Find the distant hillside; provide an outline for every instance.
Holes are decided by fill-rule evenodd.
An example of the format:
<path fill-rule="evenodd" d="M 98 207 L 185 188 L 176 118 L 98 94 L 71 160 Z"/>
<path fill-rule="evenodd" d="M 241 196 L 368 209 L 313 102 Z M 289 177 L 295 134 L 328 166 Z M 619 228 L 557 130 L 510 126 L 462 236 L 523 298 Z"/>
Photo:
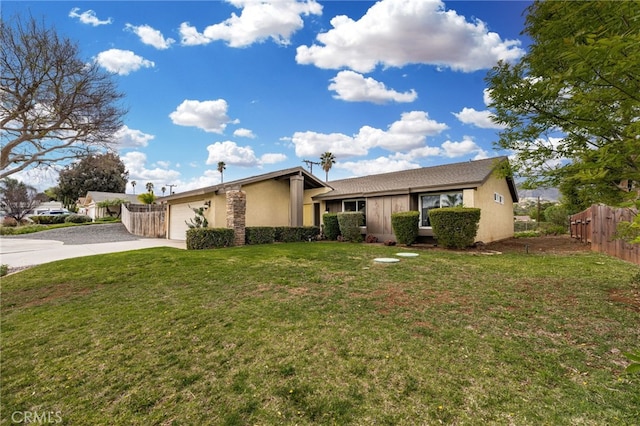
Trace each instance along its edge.
<path fill-rule="evenodd" d="M 518 187 L 517 189 L 520 200 L 527 199 L 537 199 L 538 197 L 542 200 L 557 202 L 560 198 L 560 194 L 558 189 L 556 188 L 540 189 L 528 190 Z"/>

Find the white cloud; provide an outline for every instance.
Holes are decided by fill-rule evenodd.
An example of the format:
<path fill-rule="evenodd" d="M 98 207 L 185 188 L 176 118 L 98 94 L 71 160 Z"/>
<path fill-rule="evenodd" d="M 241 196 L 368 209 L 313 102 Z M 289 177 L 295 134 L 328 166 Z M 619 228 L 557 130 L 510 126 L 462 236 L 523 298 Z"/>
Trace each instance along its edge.
<path fill-rule="evenodd" d="M 251 130 L 243 128 L 239 128 L 234 131 L 233 135 L 237 137 L 243 137 L 252 139 L 256 138 L 256 136 Z"/>
<path fill-rule="evenodd" d="M 309 157 L 315 158 L 320 156 L 324 152 L 332 152 L 335 156 L 344 157 L 366 155 L 368 151 L 367 147 L 355 145 L 353 137 L 340 133 L 325 134 L 309 131 L 304 132 L 297 132 L 292 136 L 291 140 L 295 147 L 295 152 L 297 156 L 302 158 Z"/>
<path fill-rule="evenodd" d="M 502 40 L 497 33 L 489 32 L 482 21 L 469 22 L 453 10 L 446 11 L 444 3 L 439 0 L 382 0 L 372 6 L 358 22 L 344 15 L 334 17 L 331 21 L 332 29 L 317 36 L 318 44 L 297 47 L 296 61 L 301 64 L 313 64 L 319 68 L 334 69 L 346 67 L 359 72 L 370 72 L 379 64 L 389 67 L 399 67 L 413 63 L 429 64 L 467 72 L 491 67 L 499 60 L 513 61 L 524 54 L 517 40 Z"/>
<path fill-rule="evenodd" d="M 111 24 L 113 19 L 109 18 L 106 20 L 99 20 L 96 14 L 93 10 L 88 10 L 82 13 L 78 13 L 80 9 L 76 7 L 70 11 L 68 16 L 72 18 L 78 18 L 81 23 L 90 25 L 95 26 Z"/>
<path fill-rule="evenodd" d="M 453 158 L 465 156 L 472 154 L 476 154 L 473 160 L 488 158 L 488 153 L 479 146 L 470 137 L 464 136 L 462 141 L 458 142 L 447 141 L 442 144 L 443 155 L 450 158 Z"/>
<path fill-rule="evenodd" d="M 203 175 L 193 178 L 186 182 L 180 181 L 178 182 L 178 186 L 174 187 L 174 192 L 182 192 L 205 187 L 217 185 L 221 182 L 221 176 L 217 169 L 208 169 L 210 170 L 205 170 Z"/>
<path fill-rule="evenodd" d="M 196 27 L 191 26 L 188 22 L 182 22 L 179 28 L 179 31 L 181 35 L 181 44 L 185 46 L 190 46 L 203 45 L 212 42 L 206 37 L 202 34 L 198 32 Z"/>
<path fill-rule="evenodd" d="M 263 164 L 274 164 L 286 161 L 287 157 L 285 154 L 279 153 L 265 153 L 267 154 L 263 154 L 260 158 L 260 163 Z"/>
<path fill-rule="evenodd" d="M 413 161 L 424 158 L 440 156 L 442 155 L 442 149 L 438 147 L 426 146 L 421 146 L 423 147 L 416 148 L 404 153 L 400 152 L 394 154 L 389 157 L 390 159 L 397 160 Z"/>
<path fill-rule="evenodd" d="M 126 75 L 143 67 L 147 68 L 155 66 L 154 62 L 147 60 L 131 51 L 128 50 L 112 49 L 98 53 L 96 59 L 97 63 L 111 73 L 116 73 L 120 75 Z"/>
<path fill-rule="evenodd" d="M 394 159 L 387 157 L 378 157 L 376 159 L 336 163 L 334 167 L 346 170 L 354 176 L 365 176 L 370 175 L 419 168 L 421 165 L 406 160 L 398 159 Z"/>
<path fill-rule="evenodd" d="M 489 106 L 489 104 L 493 102 L 493 100 L 491 96 L 491 89 L 485 88 L 483 91 L 483 101 L 485 105 L 485 106 Z"/>
<path fill-rule="evenodd" d="M 464 107 L 459 113 L 453 113 L 458 119 L 460 121 L 465 124 L 471 124 L 475 126 L 480 128 L 491 129 L 504 129 L 505 126 L 495 122 L 490 118 L 494 115 L 488 110 L 478 111 L 473 108 Z"/>
<path fill-rule="evenodd" d="M 146 191 L 145 186 L 148 181 L 154 183 L 154 193 L 161 194 L 160 187 L 176 183 L 180 177 L 180 172 L 164 167 L 147 168 L 147 155 L 138 151 L 132 151 L 120 156 L 121 159 L 129 173 L 129 187 L 132 181 L 137 181 L 136 193 L 138 193 Z M 159 166 L 164 163 L 159 161 L 155 164 Z"/>
<path fill-rule="evenodd" d="M 366 78 L 361 74 L 351 71 L 341 71 L 331 80 L 332 82 L 329 86 L 329 90 L 337 91 L 334 98 L 352 102 L 371 102 L 380 104 L 392 101 L 395 102 L 413 102 L 417 97 L 417 93 L 412 89 L 411 91 L 402 93 L 391 89 L 387 89 L 384 84 L 372 78 Z"/>
<path fill-rule="evenodd" d="M 342 157 L 366 155 L 371 148 L 381 148 L 391 151 L 409 150 L 423 146 L 427 136 L 435 136 L 448 128 L 446 124 L 431 120 L 425 111 L 412 111 L 401 114 L 401 119 L 391 124 L 387 130 L 380 129 L 369 126 L 363 126 L 356 135 L 350 136 L 339 133 L 327 134 L 312 132 L 296 132 L 292 138 L 297 157 L 317 157 L 327 151 L 332 152 L 337 157 Z"/>
<path fill-rule="evenodd" d="M 137 148 L 142 147 L 146 147 L 150 141 L 156 137 L 154 135 L 146 134 L 139 130 L 131 129 L 128 126 L 124 125 L 114 134 L 118 149 Z"/>
<path fill-rule="evenodd" d="M 235 7 L 243 9 L 240 15 L 233 13 L 230 18 L 223 22 L 206 27 L 202 33 L 198 32 L 196 28 L 186 23 L 181 24 L 180 29 L 183 45 L 191 45 L 204 44 L 217 40 L 224 40 L 232 47 L 245 47 L 257 42 L 261 42 L 270 38 L 278 44 L 289 45 L 291 34 L 302 28 L 304 24 L 301 15 L 320 15 L 323 7 L 314 0 L 298 1 L 267 0 L 263 1 L 247 0 L 229 0 Z"/>
<path fill-rule="evenodd" d="M 223 133 L 228 123 L 233 122 L 227 115 L 228 103 L 223 99 L 202 101 L 192 100 L 184 100 L 169 116 L 174 124 L 184 126 L 190 126 L 197 127 L 207 132 L 218 133 Z"/>
<path fill-rule="evenodd" d="M 259 160 L 251 147 L 247 146 L 242 147 L 231 141 L 225 141 L 223 142 L 217 142 L 207 147 L 209 154 L 205 164 L 210 165 L 216 164 L 221 161 L 223 161 L 228 165 L 233 165 L 243 167 L 254 167 L 259 165 Z"/>
<path fill-rule="evenodd" d="M 148 25 L 135 26 L 131 24 L 127 23 L 125 27 L 126 29 L 131 31 L 137 35 L 144 44 L 150 45 L 158 49 L 163 50 L 169 48 L 176 41 L 170 37 L 165 39 L 161 32 L 155 29 Z"/>

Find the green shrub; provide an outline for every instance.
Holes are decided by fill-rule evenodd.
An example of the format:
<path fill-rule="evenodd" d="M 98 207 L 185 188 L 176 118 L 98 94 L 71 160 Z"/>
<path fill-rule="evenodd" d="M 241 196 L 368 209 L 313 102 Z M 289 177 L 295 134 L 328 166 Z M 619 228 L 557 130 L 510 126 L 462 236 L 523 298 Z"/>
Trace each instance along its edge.
<path fill-rule="evenodd" d="M 544 210 L 544 216 L 546 221 L 554 225 L 560 226 L 565 228 L 569 228 L 569 214 L 567 210 L 564 206 L 560 205 L 553 205 Z"/>
<path fill-rule="evenodd" d="M 89 216 L 85 215 L 75 214 L 70 214 L 65 218 L 64 222 L 67 223 L 84 223 L 91 222 L 92 220 Z"/>
<path fill-rule="evenodd" d="M 208 249 L 213 248 L 227 247 L 233 245 L 234 237 L 234 233 L 233 229 L 225 228 L 192 228 L 187 231 L 187 239 L 186 241 L 187 249 L 192 250 Z"/>
<path fill-rule="evenodd" d="M 318 227 L 275 227 L 275 240 L 279 242 L 299 242 L 304 241 L 315 240 L 320 231 Z"/>
<path fill-rule="evenodd" d="M 398 243 L 409 246 L 415 242 L 418 238 L 419 222 L 420 213 L 417 211 L 407 211 L 405 212 L 397 212 L 391 214 L 391 224 Z"/>
<path fill-rule="evenodd" d="M 245 242 L 250 245 L 261 244 L 269 244 L 275 242 L 275 234 L 276 236 L 275 228 L 271 227 L 245 227 Z"/>
<path fill-rule="evenodd" d="M 336 240 L 340 234 L 340 229 L 338 220 L 337 213 L 324 213 L 323 216 L 323 232 L 326 238 L 330 240 Z"/>
<path fill-rule="evenodd" d="M 106 223 L 119 222 L 122 220 L 118 217 L 107 216 L 99 218 L 98 218 L 93 222 L 98 223 Z"/>
<path fill-rule="evenodd" d="M 432 209 L 428 212 L 433 231 L 439 245 L 446 248 L 465 248 L 473 244 L 477 233 L 480 216 L 480 208 L 452 207 Z"/>
<path fill-rule="evenodd" d="M 60 215 L 40 215 L 30 216 L 30 218 L 34 223 L 46 225 L 54 224 L 58 224 L 65 223 L 66 218 L 70 215 L 64 214 Z"/>
<path fill-rule="evenodd" d="M 364 225 L 364 216 L 362 212 L 342 212 L 337 214 L 340 233 L 345 241 L 356 242 L 362 242 L 363 238 L 359 227 Z"/>
<path fill-rule="evenodd" d="M 0 267 L 0 277 L 2 277 L 8 274 L 8 272 L 9 266 L 6 264 L 1 264 Z"/>
<path fill-rule="evenodd" d="M 562 235 L 567 233 L 568 231 L 568 227 L 562 225 L 558 225 L 550 224 L 551 225 L 541 227 L 540 231 L 542 235 Z"/>

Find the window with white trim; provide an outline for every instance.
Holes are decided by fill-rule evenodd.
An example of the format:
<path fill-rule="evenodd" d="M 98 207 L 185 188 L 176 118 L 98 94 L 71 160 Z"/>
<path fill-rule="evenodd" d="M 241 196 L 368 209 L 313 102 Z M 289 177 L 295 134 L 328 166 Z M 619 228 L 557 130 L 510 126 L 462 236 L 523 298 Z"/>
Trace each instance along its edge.
<path fill-rule="evenodd" d="M 436 208 L 462 206 L 463 204 L 463 192 L 459 192 L 434 193 L 428 194 L 422 194 L 419 196 L 421 217 L 420 222 L 420 227 L 431 227 L 428 211 Z"/>
<path fill-rule="evenodd" d="M 500 194 L 496 192 L 494 194 L 494 200 L 495 202 L 500 204 L 504 204 L 504 199 L 503 195 Z"/>
<path fill-rule="evenodd" d="M 366 199 L 353 199 L 351 200 L 343 200 L 342 205 L 342 212 L 361 212 L 363 213 L 365 225 L 366 225 Z"/>

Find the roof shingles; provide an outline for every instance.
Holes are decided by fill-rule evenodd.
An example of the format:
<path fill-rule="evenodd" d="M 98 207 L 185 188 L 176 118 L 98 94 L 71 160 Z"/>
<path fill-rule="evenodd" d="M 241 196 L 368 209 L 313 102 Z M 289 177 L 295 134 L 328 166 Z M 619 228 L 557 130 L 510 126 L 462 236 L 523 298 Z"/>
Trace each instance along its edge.
<path fill-rule="evenodd" d="M 333 181 L 327 182 L 334 190 L 314 197 L 316 199 L 335 199 L 353 196 L 387 193 L 407 193 L 428 190 L 436 190 L 454 187 L 475 187 L 483 183 L 491 174 L 500 162 L 504 161 L 507 157 L 494 158 L 415 169 Z"/>

